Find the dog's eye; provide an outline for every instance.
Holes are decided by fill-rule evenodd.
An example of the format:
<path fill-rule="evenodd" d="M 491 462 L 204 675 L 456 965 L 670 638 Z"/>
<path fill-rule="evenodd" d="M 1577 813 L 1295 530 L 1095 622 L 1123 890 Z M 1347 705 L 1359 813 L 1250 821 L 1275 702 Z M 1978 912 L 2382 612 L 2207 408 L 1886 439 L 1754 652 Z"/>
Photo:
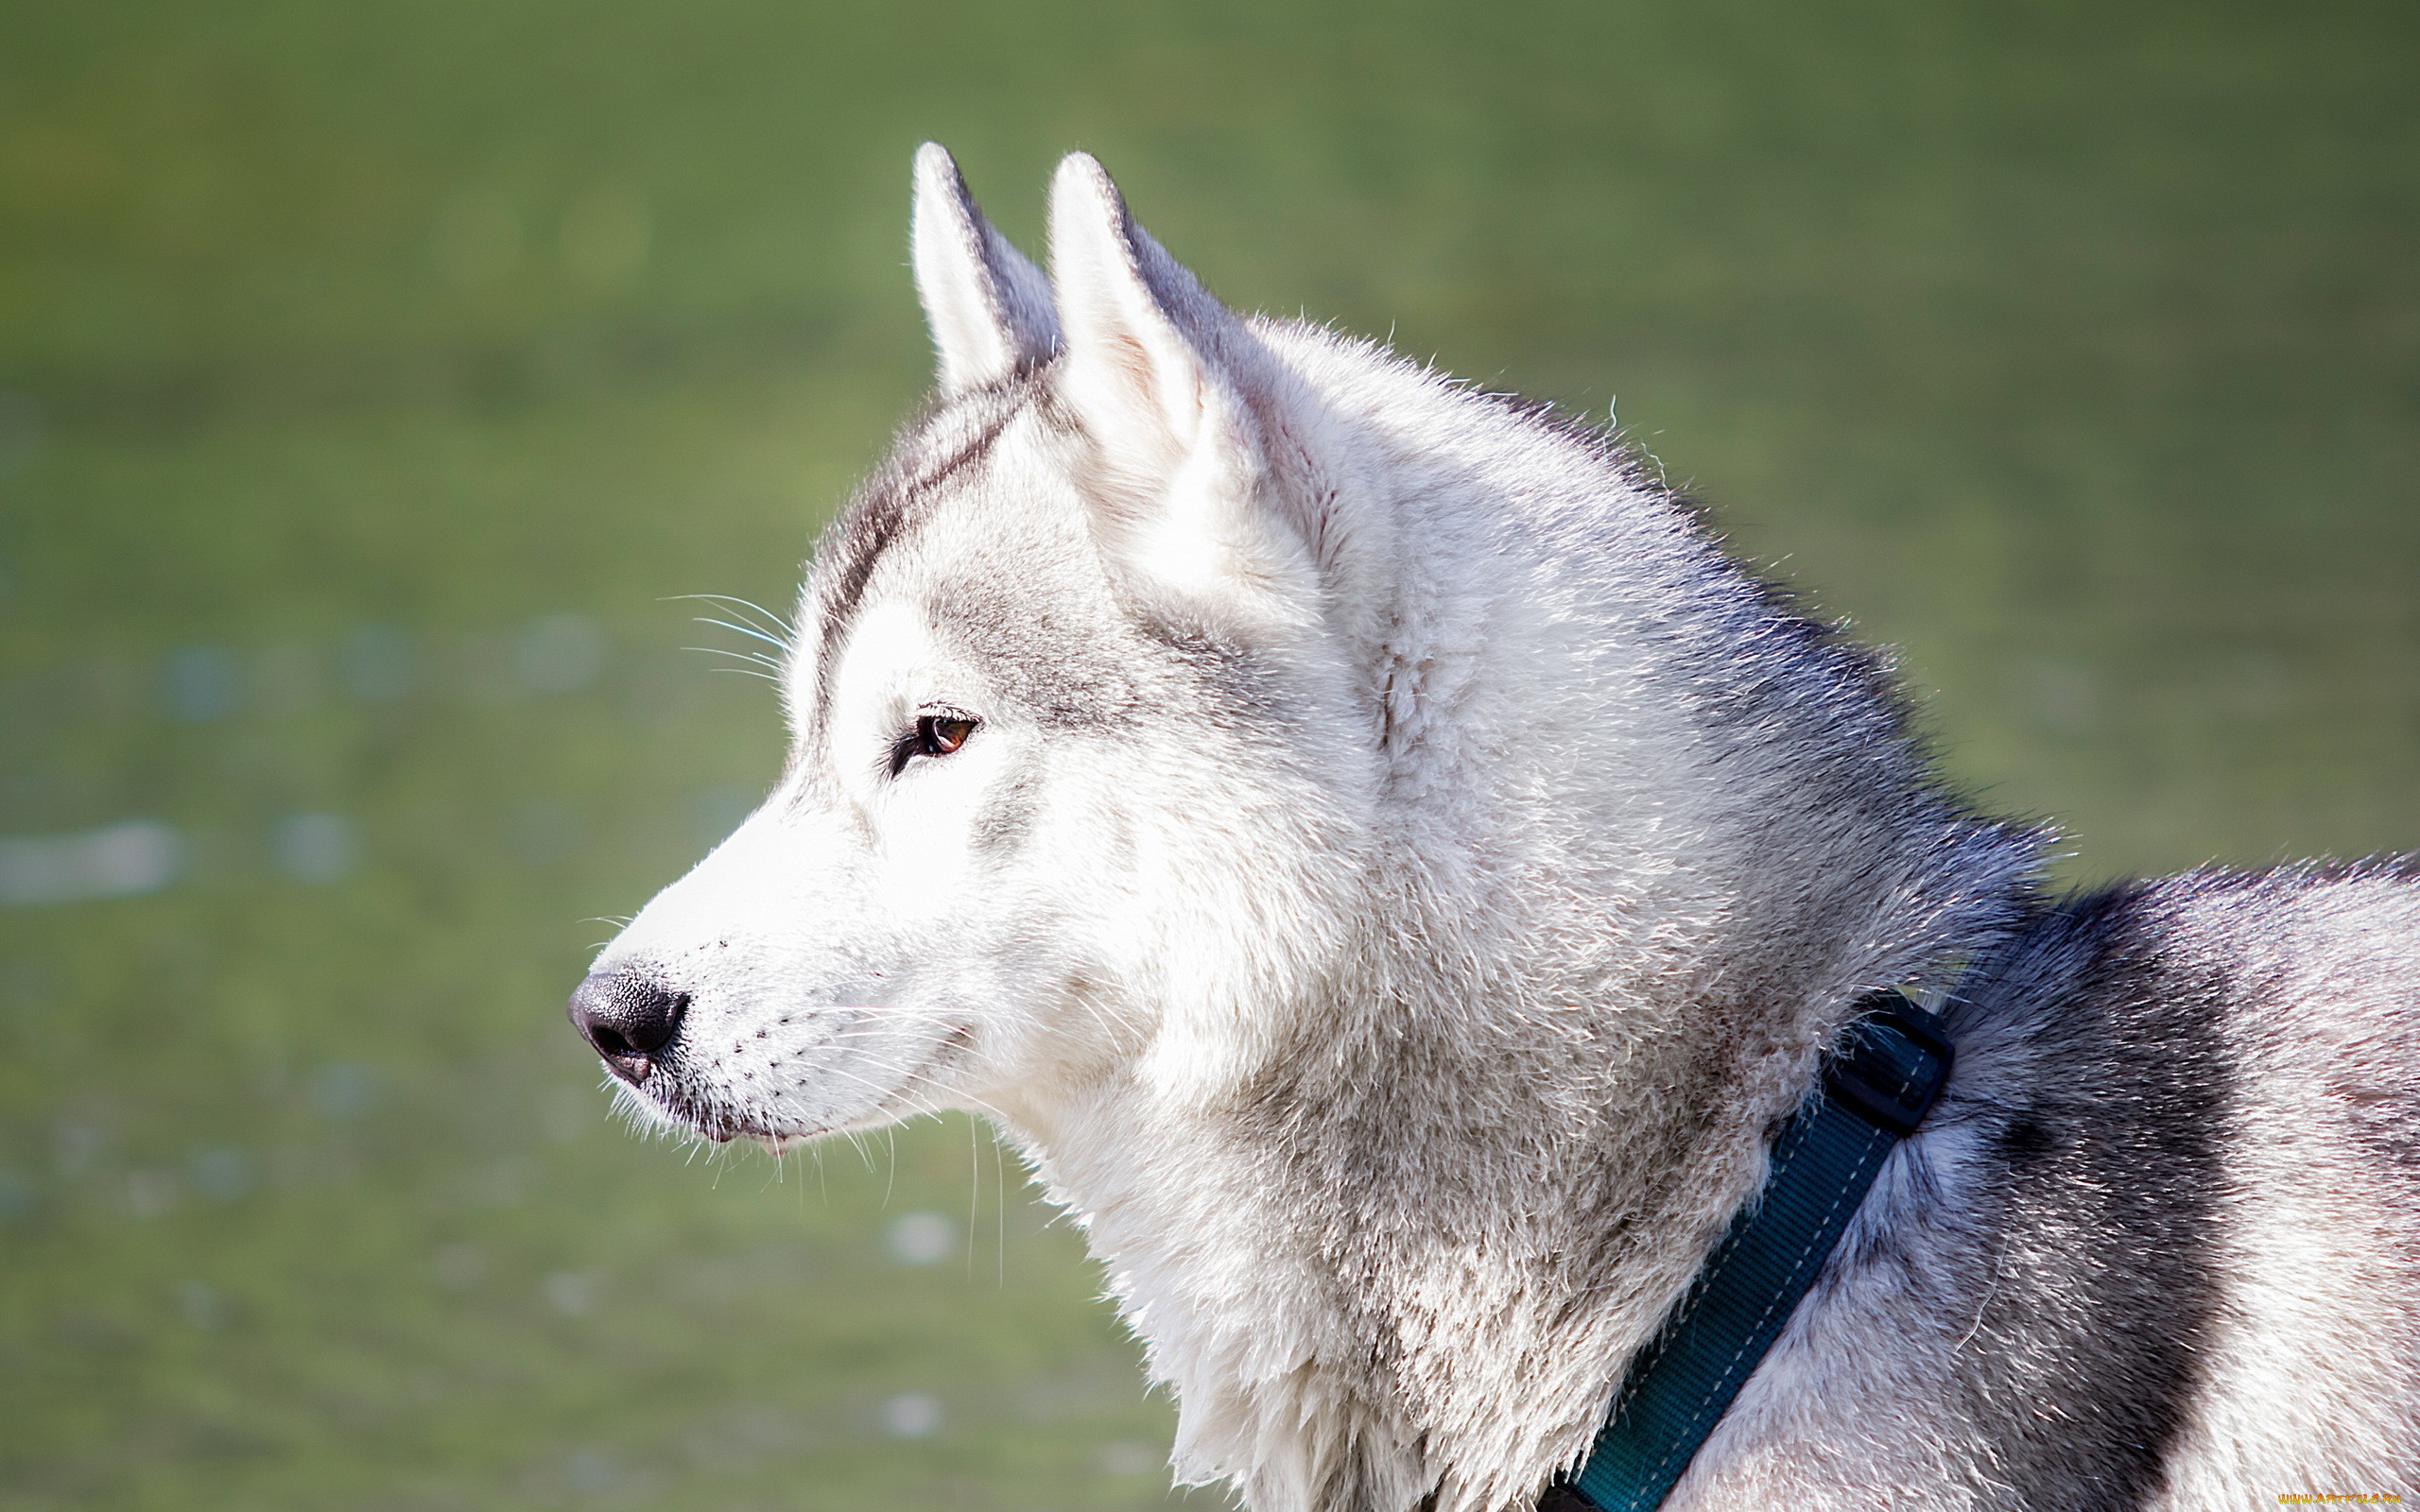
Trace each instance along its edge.
<path fill-rule="evenodd" d="M 962 747 L 980 722 L 955 710 L 918 716 L 911 727 L 902 732 L 891 745 L 887 763 L 890 777 L 900 776 L 911 762 L 920 757 L 944 757 Z"/>
<path fill-rule="evenodd" d="M 954 715 L 928 715 L 918 718 L 916 729 L 916 749 L 918 754 L 928 756 L 943 756 L 954 752 L 961 747 L 977 728 L 976 720 Z"/>

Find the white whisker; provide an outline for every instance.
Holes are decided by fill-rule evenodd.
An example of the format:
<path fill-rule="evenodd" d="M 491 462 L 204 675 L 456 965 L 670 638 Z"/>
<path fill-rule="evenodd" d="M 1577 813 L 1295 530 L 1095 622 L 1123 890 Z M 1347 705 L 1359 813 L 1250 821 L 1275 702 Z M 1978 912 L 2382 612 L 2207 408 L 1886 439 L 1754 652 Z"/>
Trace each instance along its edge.
<path fill-rule="evenodd" d="M 749 600 L 732 595 L 714 593 L 689 593 L 666 596 L 664 602 L 689 601 L 719 603 L 756 616 L 763 628 L 788 638 L 794 637 L 794 627 L 786 618 Z"/>
<path fill-rule="evenodd" d="M 788 643 L 753 627 L 710 617 L 697 618 L 694 623 L 730 629 L 786 653 L 790 648 Z"/>

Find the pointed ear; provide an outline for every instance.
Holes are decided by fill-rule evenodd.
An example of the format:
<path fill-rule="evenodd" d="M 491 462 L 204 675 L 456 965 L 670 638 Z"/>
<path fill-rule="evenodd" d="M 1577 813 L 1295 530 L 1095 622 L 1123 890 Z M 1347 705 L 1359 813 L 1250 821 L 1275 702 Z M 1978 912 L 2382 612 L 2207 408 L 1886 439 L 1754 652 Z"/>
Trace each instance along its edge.
<path fill-rule="evenodd" d="M 1246 326 L 1133 222 L 1116 188 L 1096 160 L 1078 152 L 1064 159 L 1053 180 L 1049 232 L 1054 299 L 1063 322 L 1063 352 L 1053 384 L 1096 446 L 1112 545 L 1166 584 L 1194 594 L 1292 595 L 1316 585 L 1316 567 L 1278 495 L 1288 490 L 1267 447 L 1288 388 L 1276 361 Z M 1292 620 L 1298 609 L 1269 604 Z"/>
<path fill-rule="evenodd" d="M 911 256 L 916 284 L 938 353 L 940 387 L 946 395 L 992 382 L 1046 360 L 1058 348 L 1058 325 L 1046 278 L 990 224 L 974 201 L 952 157 L 937 144 L 927 142 L 916 155 Z"/>

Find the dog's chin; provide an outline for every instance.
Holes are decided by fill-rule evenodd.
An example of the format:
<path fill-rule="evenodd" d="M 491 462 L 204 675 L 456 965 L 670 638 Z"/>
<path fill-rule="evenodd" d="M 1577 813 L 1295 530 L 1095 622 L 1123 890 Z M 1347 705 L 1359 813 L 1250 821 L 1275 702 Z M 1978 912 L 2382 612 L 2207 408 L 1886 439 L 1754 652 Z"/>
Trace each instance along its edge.
<path fill-rule="evenodd" d="M 812 1121 L 772 1116 L 700 1093 L 660 1072 L 637 1088 L 616 1082 L 617 1100 L 639 1122 L 672 1134 L 719 1144 L 747 1142 L 777 1155 L 830 1135 L 860 1132 L 890 1126 L 920 1110 L 904 1087 L 876 1097 L 860 1108 L 834 1108 L 829 1116 Z"/>
<path fill-rule="evenodd" d="M 654 1098 L 641 1092 L 627 1098 L 646 1122 L 673 1134 L 719 1145 L 750 1142 L 769 1152 L 778 1154 L 803 1145 L 827 1133 L 838 1131 L 840 1125 L 811 1128 L 789 1127 L 770 1120 L 760 1121 L 731 1110 L 704 1110 Z"/>
<path fill-rule="evenodd" d="M 648 1084 L 637 1088 L 616 1080 L 609 1084 L 618 1108 L 642 1128 L 675 1136 L 723 1143 L 753 1133 L 740 1121 L 708 1108 L 659 1074 L 648 1077 Z"/>

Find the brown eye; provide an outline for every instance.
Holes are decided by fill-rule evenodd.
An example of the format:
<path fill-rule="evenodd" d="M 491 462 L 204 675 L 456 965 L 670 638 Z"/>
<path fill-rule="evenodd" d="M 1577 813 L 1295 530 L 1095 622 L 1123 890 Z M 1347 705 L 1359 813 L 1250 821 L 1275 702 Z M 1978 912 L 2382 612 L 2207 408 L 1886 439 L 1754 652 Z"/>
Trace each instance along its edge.
<path fill-rule="evenodd" d="M 951 754 L 960 747 L 976 729 L 977 722 L 967 718 L 946 715 L 928 715 L 917 719 L 917 753 L 928 756 L 942 756 Z"/>

